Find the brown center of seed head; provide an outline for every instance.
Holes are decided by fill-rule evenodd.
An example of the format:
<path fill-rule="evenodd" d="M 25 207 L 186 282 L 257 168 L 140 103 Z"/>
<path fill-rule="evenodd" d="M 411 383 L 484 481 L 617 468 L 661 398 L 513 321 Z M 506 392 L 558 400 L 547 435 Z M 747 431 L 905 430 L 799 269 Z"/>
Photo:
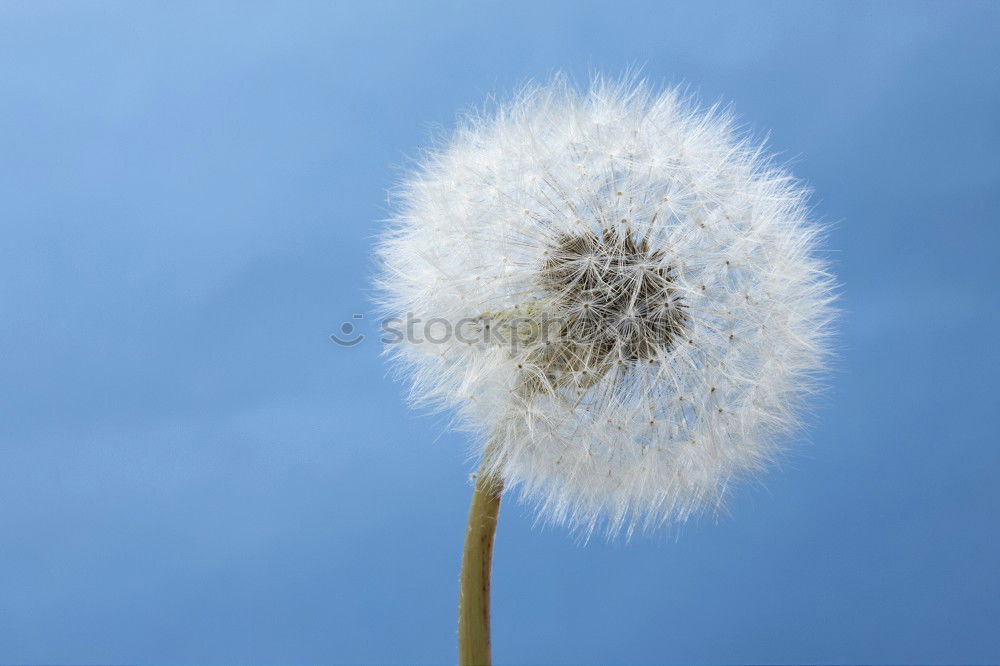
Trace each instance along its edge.
<path fill-rule="evenodd" d="M 618 229 L 607 227 L 600 232 L 587 231 L 577 235 L 563 234 L 556 238 L 539 272 L 539 286 L 554 303 L 561 320 L 559 332 L 554 341 L 532 353 L 527 362 L 539 370 L 536 377 L 527 381 L 524 387 L 530 391 L 566 386 L 584 389 L 594 385 L 614 366 L 657 361 L 661 352 L 671 349 L 681 337 L 688 320 L 681 296 L 677 293 L 672 267 L 664 264 L 664 252 L 650 248 L 646 238 L 636 238 L 630 228 Z"/>

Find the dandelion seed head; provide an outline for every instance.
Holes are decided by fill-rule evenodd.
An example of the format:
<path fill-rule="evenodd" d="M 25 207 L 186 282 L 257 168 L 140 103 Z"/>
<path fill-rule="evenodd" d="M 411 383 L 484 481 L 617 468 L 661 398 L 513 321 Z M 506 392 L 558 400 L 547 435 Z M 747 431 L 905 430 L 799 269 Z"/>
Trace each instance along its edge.
<path fill-rule="evenodd" d="M 480 451 L 491 440 L 488 466 L 538 507 L 541 519 L 564 523 L 588 533 L 602 524 L 609 533 L 651 529 L 720 505 L 733 481 L 762 469 L 777 454 L 780 441 L 796 428 L 803 399 L 814 390 L 828 349 L 832 280 L 815 252 L 821 228 L 808 219 L 805 188 L 770 162 L 760 146 L 735 133 L 730 114 L 700 110 L 676 90 L 655 92 L 642 82 L 595 80 L 582 92 L 559 77 L 547 85 L 532 86 L 493 111 L 467 117 L 446 143 L 429 152 L 401 186 L 395 214 L 379 244 L 381 304 L 389 316 L 448 321 L 456 333 L 437 345 L 408 339 L 387 349 L 408 378 L 414 404 L 455 411 L 462 424 L 477 432 Z"/>

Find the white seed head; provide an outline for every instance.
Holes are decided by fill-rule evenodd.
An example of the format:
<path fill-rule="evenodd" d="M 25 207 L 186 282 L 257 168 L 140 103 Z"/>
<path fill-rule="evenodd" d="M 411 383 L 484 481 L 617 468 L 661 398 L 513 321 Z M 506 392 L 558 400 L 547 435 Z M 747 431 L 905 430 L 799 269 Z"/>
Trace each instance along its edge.
<path fill-rule="evenodd" d="M 415 334 L 387 347 L 411 381 L 411 398 L 416 404 L 454 410 L 462 424 L 476 431 L 489 468 L 536 503 L 543 519 L 567 523 L 588 533 L 602 522 L 610 533 L 647 529 L 686 518 L 704 507 L 718 507 L 732 480 L 761 469 L 778 451 L 779 439 L 795 428 L 802 398 L 812 391 L 827 352 L 833 283 L 815 252 L 820 228 L 807 220 L 806 191 L 762 154 L 762 148 L 734 133 L 730 114 L 699 110 L 674 89 L 656 95 L 643 83 L 594 80 L 583 93 L 559 77 L 547 85 L 530 87 L 494 111 L 466 118 L 446 143 L 428 154 L 400 187 L 397 211 L 379 244 L 381 304 L 389 316 L 416 319 Z"/>

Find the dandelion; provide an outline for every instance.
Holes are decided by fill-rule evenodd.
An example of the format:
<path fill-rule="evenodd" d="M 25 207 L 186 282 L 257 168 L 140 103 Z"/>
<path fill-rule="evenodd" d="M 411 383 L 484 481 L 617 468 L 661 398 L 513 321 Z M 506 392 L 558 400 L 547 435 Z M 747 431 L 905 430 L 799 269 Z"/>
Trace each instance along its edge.
<path fill-rule="evenodd" d="M 402 186 L 396 216 L 379 244 L 381 301 L 388 314 L 449 323 L 454 334 L 434 344 L 408 338 L 388 349 L 410 380 L 413 403 L 453 411 L 461 424 L 474 432 L 480 464 L 465 551 L 460 608 L 460 656 L 464 663 L 489 662 L 488 587 L 492 538 L 502 489 L 514 490 L 537 507 L 539 519 L 567 525 L 587 536 L 596 529 L 629 537 L 719 507 L 733 481 L 761 470 L 777 453 L 781 438 L 794 430 L 803 399 L 813 391 L 826 354 L 832 281 L 815 251 L 821 229 L 807 218 L 806 191 L 753 143 L 734 132 L 732 115 L 713 109 L 703 112 L 676 90 L 657 93 L 641 82 L 594 80 L 584 92 L 559 78 L 546 85 L 531 86 L 493 112 L 469 116 L 444 144 L 428 153 Z"/>

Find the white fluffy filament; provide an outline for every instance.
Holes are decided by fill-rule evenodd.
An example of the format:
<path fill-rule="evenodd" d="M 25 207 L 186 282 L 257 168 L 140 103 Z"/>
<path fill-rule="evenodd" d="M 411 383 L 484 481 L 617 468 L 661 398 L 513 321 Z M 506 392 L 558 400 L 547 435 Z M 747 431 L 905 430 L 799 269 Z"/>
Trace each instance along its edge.
<path fill-rule="evenodd" d="M 803 397 L 810 393 L 827 354 L 833 281 L 815 252 L 820 228 L 807 219 L 806 190 L 762 154 L 761 147 L 735 134 L 730 114 L 700 111 L 674 89 L 655 95 L 644 83 L 595 81 L 582 93 L 560 78 L 547 85 L 530 87 L 492 113 L 468 118 L 444 145 L 429 153 L 402 185 L 397 212 L 379 244 L 381 302 L 389 316 L 445 321 L 462 332 L 436 343 L 406 338 L 388 349 L 410 378 L 414 403 L 456 411 L 462 423 L 497 443 L 491 470 L 538 505 L 541 517 L 589 532 L 602 523 L 612 535 L 682 521 L 704 507 L 718 507 L 731 480 L 759 470 L 776 454 L 781 438 L 795 428 Z"/>

